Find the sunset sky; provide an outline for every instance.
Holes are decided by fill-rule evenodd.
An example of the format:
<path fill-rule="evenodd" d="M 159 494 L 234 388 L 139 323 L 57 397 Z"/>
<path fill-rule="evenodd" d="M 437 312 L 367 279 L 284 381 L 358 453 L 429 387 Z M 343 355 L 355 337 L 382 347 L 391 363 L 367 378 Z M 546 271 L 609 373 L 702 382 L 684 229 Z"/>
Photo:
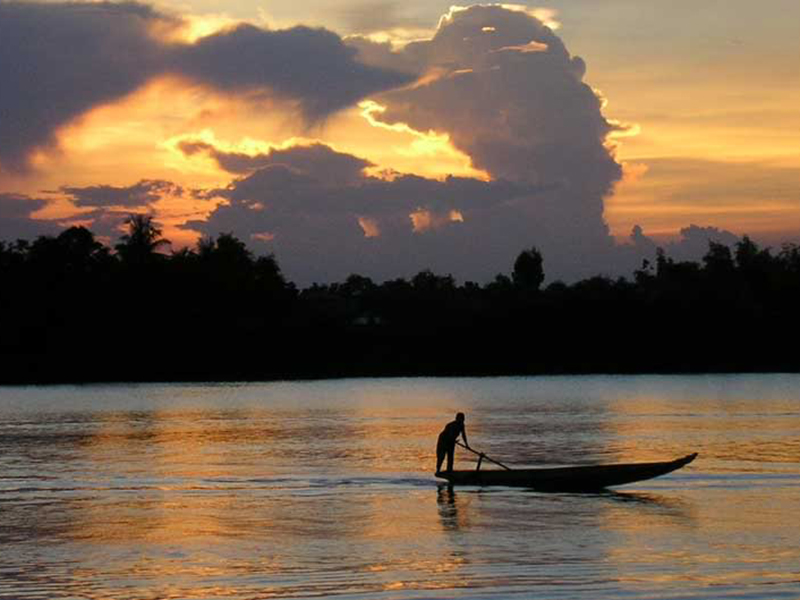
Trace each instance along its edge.
<path fill-rule="evenodd" d="M 482 282 L 508 270 L 519 251 L 534 244 L 543 251 L 548 278 L 570 280 L 596 274 L 628 274 L 660 244 L 678 258 L 698 258 L 710 238 L 729 243 L 746 234 L 769 246 L 800 240 L 800 4 L 791 0 L 723 1 L 560 0 L 547 3 L 463 6 L 431 0 L 164 1 L 159 3 L 0 2 L 0 241 L 54 232 L 73 224 L 87 225 L 106 243 L 115 243 L 124 217 L 134 211 L 154 214 L 175 249 L 195 243 L 200 236 L 234 232 L 257 254 L 273 252 L 288 277 L 300 284 L 340 280 L 354 272 L 381 279 L 408 276 L 424 268 Z"/>

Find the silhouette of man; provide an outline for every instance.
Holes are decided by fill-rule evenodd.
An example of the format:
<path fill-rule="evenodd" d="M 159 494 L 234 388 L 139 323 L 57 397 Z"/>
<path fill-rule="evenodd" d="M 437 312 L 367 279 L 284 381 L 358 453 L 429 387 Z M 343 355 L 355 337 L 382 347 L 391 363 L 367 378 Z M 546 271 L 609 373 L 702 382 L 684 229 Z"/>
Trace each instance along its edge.
<path fill-rule="evenodd" d="M 445 457 L 447 457 L 447 471 L 453 471 L 454 454 L 456 443 L 459 435 L 463 438 L 464 444 L 469 449 L 464 423 L 465 419 L 465 414 L 460 412 L 456 414 L 455 420 L 448 423 L 439 435 L 437 443 L 437 463 L 436 472 L 439 473 Z"/>

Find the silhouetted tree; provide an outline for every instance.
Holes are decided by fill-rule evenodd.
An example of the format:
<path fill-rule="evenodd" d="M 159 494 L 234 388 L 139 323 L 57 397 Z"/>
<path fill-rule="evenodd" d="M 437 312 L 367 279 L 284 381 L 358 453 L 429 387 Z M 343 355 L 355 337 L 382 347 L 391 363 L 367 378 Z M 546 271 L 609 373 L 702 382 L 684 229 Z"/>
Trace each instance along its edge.
<path fill-rule="evenodd" d="M 343 282 L 312 286 L 299 292 L 284 277 L 274 256 L 255 256 L 231 232 L 201 239 L 196 247 L 162 255 L 157 249 L 167 244 L 149 215 L 131 215 L 115 256 L 85 228 L 73 227 L 56 236 L 42 236 L 30 242 L 0 243 L 0 356 L 0 379 L 59 380 L 181 378 L 254 378 L 405 374 L 453 374 L 800 369 L 800 360 L 773 342 L 776 332 L 790 340 L 800 334 L 800 247 L 788 243 L 777 256 L 746 238 L 732 248 L 712 242 L 701 262 L 676 261 L 659 248 L 655 259 L 634 273 L 634 280 L 595 277 L 568 284 L 556 282 L 543 289 L 543 259 L 535 247 L 521 252 L 510 272 L 483 286 L 424 270 L 412 278 L 378 282 L 354 273 Z M 131 322 L 148 324 L 144 335 L 126 335 L 123 352 L 136 358 L 132 361 L 120 360 L 119 354 L 96 351 L 119 344 L 118 334 Z M 182 352 L 154 353 L 150 331 L 168 332 L 170 339 L 180 340 Z"/>
<path fill-rule="evenodd" d="M 288 284 L 282 273 L 277 261 L 273 254 L 261 256 L 255 260 L 254 271 L 256 282 L 259 288 L 264 291 L 286 293 L 290 296 L 295 296 L 295 289 L 293 284 Z"/>
<path fill-rule="evenodd" d="M 253 262 L 253 256 L 244 243 L 231 233 L 220 233 L 215 241 L 210 238 L 203 238 L 198 243 L 198 255 L 202 261 L 207 261 L 216 267 L 225 269 L 232 273 L 244 274 L 248 272 Z"/>
<path fill-rule="evenodd" d="M 374 293 L 376 286 L 374 282 L 370 278 L 355 274 L 351 274 L 339 288 L 340 292 L 346 296 L 352 298 L 363 298 Z"/>
<path fill-rule="evenodd" d="M 121 236 L 120 243 L 116 244 L 115 248 L 123 263 L 134 265 L 142 265 L 152 262 L 157 256 L 157 250 L 164 246 L 171 245 L 170 241 L 161 237 L 162 231 L 154 221 L 152 215 L 140 214 L 131 214 L 123 221 L 128 228 L 128 233 Z"/>
<path fill-rule="evenodd" d="M 783 245 L 778 257 L 785 273 L 789 276 L 800 276 L 800 245 L 787 243 Z"/>
<path fill-rule="evenodd" d="M 438 276 L 428 269 L 420 272 L 412 278 L 411 284 L 416 291 L 426 293 L 449 292 L 455 289 L 455 281 L 452 275 L 442 276 Z"/>
<path fill-rule="evenodd" d="M 709 274 L 718 278 L 723 277 L 730 277 L 734 272 L 736 267 L 730 247 L 726 245 L 709 240 L 709 248 L 707 252 L 703 257 L 703 261 L 705 269 Z"/>
<path fill-rule="evenodd" d="M 514 263 L 513 267 L 512 278 L 514 285 L 521 289 L 534 291 L 538 291 L 544 280 L 545 276 L 543 268 L 543 257 L 539 250 L 534 246 L 529 249 L 525 250 L 519 254 Z"/>

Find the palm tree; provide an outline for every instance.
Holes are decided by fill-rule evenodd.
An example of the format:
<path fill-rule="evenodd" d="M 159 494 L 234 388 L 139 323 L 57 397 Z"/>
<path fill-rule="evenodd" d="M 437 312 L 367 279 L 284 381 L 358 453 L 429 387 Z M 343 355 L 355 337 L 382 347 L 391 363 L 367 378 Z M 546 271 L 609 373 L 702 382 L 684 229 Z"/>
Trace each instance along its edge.
<path fill-rule="evenodd" d="M 156 257 L 161 255 L 156 252 L 160 247 L 170 245 L 170 241 L 161 237 L 162 231 L 154 221 L 152 215 L 142 214 L 131 214 L 123 221 L 128 228 L 128 233 L 121 236 L 120 241 L 115 247 L 123 263 L 132 264 L 143 264 L 153 261 Z"/>

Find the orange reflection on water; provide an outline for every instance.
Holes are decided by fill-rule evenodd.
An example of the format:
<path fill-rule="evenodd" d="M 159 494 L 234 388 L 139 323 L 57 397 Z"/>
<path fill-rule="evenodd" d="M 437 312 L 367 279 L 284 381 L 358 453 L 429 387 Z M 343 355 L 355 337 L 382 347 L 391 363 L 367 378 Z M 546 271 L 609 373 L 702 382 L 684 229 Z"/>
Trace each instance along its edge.
<path fill-rule="evenodd" d="M 598 591 L 598 598 L 684 596 L 701 599 L 711 586 L 729 586 L 734 591 L 787 589 L 798 576 L 797 526 L 791 516 L 800 511 L 795 464 L 747 458 L 748 448 L 794 437 L 797 412 L 794 379 L 772 398 L 761 379 L 553 378 L 493 380 L 378 380 L 230 386 L 144 386 L 128 393 L 144 407 L 105 409 L 119 390 L 103 386 L 92 411 L 44 418 L 39 415 L 5 426 L 0 403 L 0 463 L 20 481 L 0 476 L 0 492 L 6 493 L 0 532 L 9 571 L 0 572 L 0 596 L 9 590 L 3 574 L 20 566 L 37 568 L 35 585 L 87 598 L 258 598 L 350 595 L 397 598 L 425 596 L 425 590 L 496 598 L 508 593 Z M 699 460 L 677 473 L 607 494 L 544 494 L 523 490 L 437 487 L 431 474 L 436 435 L 457 410 L 466 412 L 470 443 L 512 464 L 617 459 L 627 462 L 700 450 Z M 460 448 L 456 458 L 463 467 L 471 463 Z M 78 389 L 83 407 L 92 388 Z"/>

